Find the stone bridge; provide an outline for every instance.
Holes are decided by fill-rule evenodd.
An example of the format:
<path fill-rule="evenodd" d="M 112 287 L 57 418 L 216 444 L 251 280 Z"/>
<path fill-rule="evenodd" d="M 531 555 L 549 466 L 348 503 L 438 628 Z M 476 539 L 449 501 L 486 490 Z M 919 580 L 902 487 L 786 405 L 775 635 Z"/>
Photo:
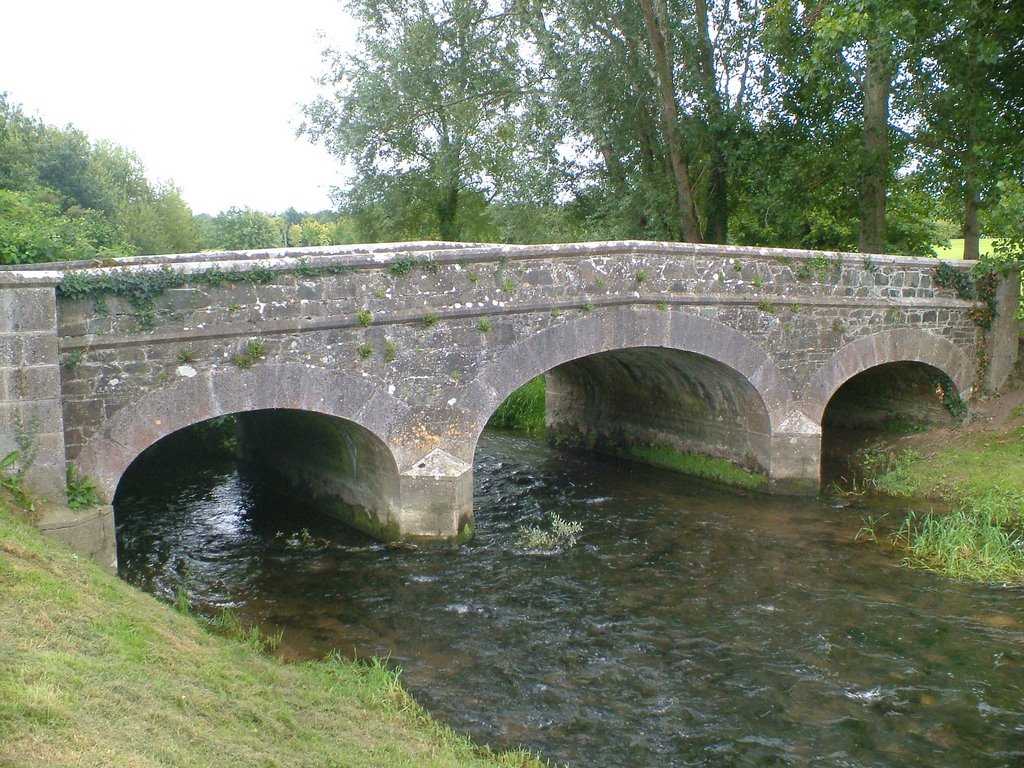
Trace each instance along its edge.
<path fill-rule="evenodd" d="M 132 258 L 109 264 L 73 263 L 0 270 L 0 451 L 20 450 L 19 466 L 36 494 L 61 502 L 68 465 L 92 479 L 109 502 L 132 461 L 161 438 L 205 419 L 237 413 L 243 450 L 330 503 L 350 522 L 381 537 L 463 538 L 472 532 L 472 470 L 477 439 L 493 412 L 511 392 L 533 377 L 546 373 L 548 434 L 594 448 L 643 458 L 653 450 L 730 462 L 771 492 L 816 493 L 820 482 L 823 426 L 878 424 L 889 417 L 931 420 L 949 417 L 942 405 L 1001 385 L 1016 359 L 1016 279 L 1003 279 L 995 294 L 996 320 L 986 329 L 986 303 L 961 298 L 953 286 L 971 264 L 948 264 L 940 276 L 935 260 L 640 241 L 542 246 L 459 245 L 427 243 Z M 109 504 L 90 511 L 44 511 L 41 526 L 109 564 L 113 557 L 113 513 Z"/>

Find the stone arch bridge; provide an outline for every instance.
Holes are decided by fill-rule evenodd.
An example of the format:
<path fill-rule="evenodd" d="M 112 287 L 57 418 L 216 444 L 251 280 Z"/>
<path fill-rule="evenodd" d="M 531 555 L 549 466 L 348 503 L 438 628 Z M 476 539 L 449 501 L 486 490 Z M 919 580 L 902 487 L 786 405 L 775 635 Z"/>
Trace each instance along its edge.
<path fill-rule="evenodd" d="M 502 400 L 531 377 L 547 374 L 547 422 L 552 433 L 588 446 L 642 457 L 647 449 L 708 456 L 742 467 L 769 492 L 814 493 L 819 489 L 823 429 L 830 421 L 867 423 L 903 413 L 935 416 L 938 396 L 967 398 L 1002 384 L 1016 359 L 1016 279 L 1002 280 L 995 298 L 1007 307 L 987 330 L 975 322 L 985 307 L 938 283 L 935 260 L 640 241 L 536 246 L 418 243 L 132 258 L 109 264 L 72 263 L 0 270 L 0 451 L 19 450 L 26 481 L 37 494 L 62 502 L 68 465 L 92 479 L 110 502 L 125 470 L 145 449 L 171 433 L 212 417 L 238 413 L 243 450 L 333 503 L 349 521 L 381 537 L 459 538 L 472 531 L 472 468 L 477 437 Z M 110 504 L 85 512 L 45 511 L 40 525 L 105 562 L 114 562 L 113 513 Z M 944 268 L 948 275 L 971 267 L 955 263 Z"/>

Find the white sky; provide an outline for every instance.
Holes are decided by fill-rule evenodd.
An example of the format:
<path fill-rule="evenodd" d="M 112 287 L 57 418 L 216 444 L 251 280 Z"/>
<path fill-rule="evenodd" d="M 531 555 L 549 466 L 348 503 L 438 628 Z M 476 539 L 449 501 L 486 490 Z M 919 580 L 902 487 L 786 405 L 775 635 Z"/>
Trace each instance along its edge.
<path fill-rule="evenodd" d="M 329 187 L 342 183 L 341 165 L 323 149 L 295 136 L 303 105 L 316 94 L 315 79 L 326 70 L 320 53 L 329 44 L 339 48 L 354 38 L 355 29 L 338 0 L 156 0 L 7 0 L 0 9 L 0 90 L 29 114 L 61 127 L 71 123 L 95 141 L 105 139 L 133 151 L 141 158 L 151 181 L 173 180 L 194 212 L 215 214 L 234 205 L 278 213 L 292 206 L 302 212 L 330 208 Z"/>

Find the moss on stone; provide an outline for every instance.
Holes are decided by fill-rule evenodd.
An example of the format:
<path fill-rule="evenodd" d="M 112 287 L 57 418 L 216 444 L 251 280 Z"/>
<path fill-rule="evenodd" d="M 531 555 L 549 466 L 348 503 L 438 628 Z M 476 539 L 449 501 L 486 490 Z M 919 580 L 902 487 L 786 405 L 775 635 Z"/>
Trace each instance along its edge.
<path fill-rule="evenodd" d="M 628 458 L 651 465 L 672 470 L 685 474 L 704 478 L 732 486 L 754 489 L 766 485 L 769 479 L 766 475 L 743 469 L 726 460 L 702 454 L 681 452 L 668 446 L 629 445 L 616 448 L 615 452 Z"/>

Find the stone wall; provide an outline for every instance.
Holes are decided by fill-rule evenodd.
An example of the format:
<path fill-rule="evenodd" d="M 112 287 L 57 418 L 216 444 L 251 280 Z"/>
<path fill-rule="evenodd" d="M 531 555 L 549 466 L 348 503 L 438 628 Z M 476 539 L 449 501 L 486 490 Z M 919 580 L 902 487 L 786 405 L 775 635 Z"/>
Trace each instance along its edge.
<path fill-rule="evenodd" d="M 151 392 L 203 369 L 231 367 L 253 341 L 263 346 L 255 365 L 285 361 L 312 367 L 343 367 L 414 408 L 432 410 L 465 392 L 474 379 L 520 341 L 622 307 L 655 309 L 668 315 L 686 314 L 737 330 L 774 361 L 794 391 L 800 392 L 839 349 L 859 339 L 902 328 L 926 332 L 964 350 L 977 345 L 980 331 L 967 316 L 968 304 L 932 282 L 934 262 L 733 248 L 628 243 L 547 247 L 488 247 L 441 250 L 317 252 L 267 260 L 240 253 L 234 261 L 164 260 L 179 270 L 275 268 L 287 270 L 265 285 L 228 281 L 216 287 L 201 284 L 171 289 L 157 299 L 149 328 L 140 327 L 145 319 L 123 299 L 107 298 L 99 312 L 93 300 L 61 301 L 60 326 L 68 453 L 71 460 L 119 411 Z M 973 371 L 950 373 L 961 389 L 973 387 Z M 417 442 L 399 461 L 411 465 L 422 447 Z M 432 413 L 423 414 L 432 435 L 443 426 Z M 521 380 L 542 372 L 523 365 Z"/>

